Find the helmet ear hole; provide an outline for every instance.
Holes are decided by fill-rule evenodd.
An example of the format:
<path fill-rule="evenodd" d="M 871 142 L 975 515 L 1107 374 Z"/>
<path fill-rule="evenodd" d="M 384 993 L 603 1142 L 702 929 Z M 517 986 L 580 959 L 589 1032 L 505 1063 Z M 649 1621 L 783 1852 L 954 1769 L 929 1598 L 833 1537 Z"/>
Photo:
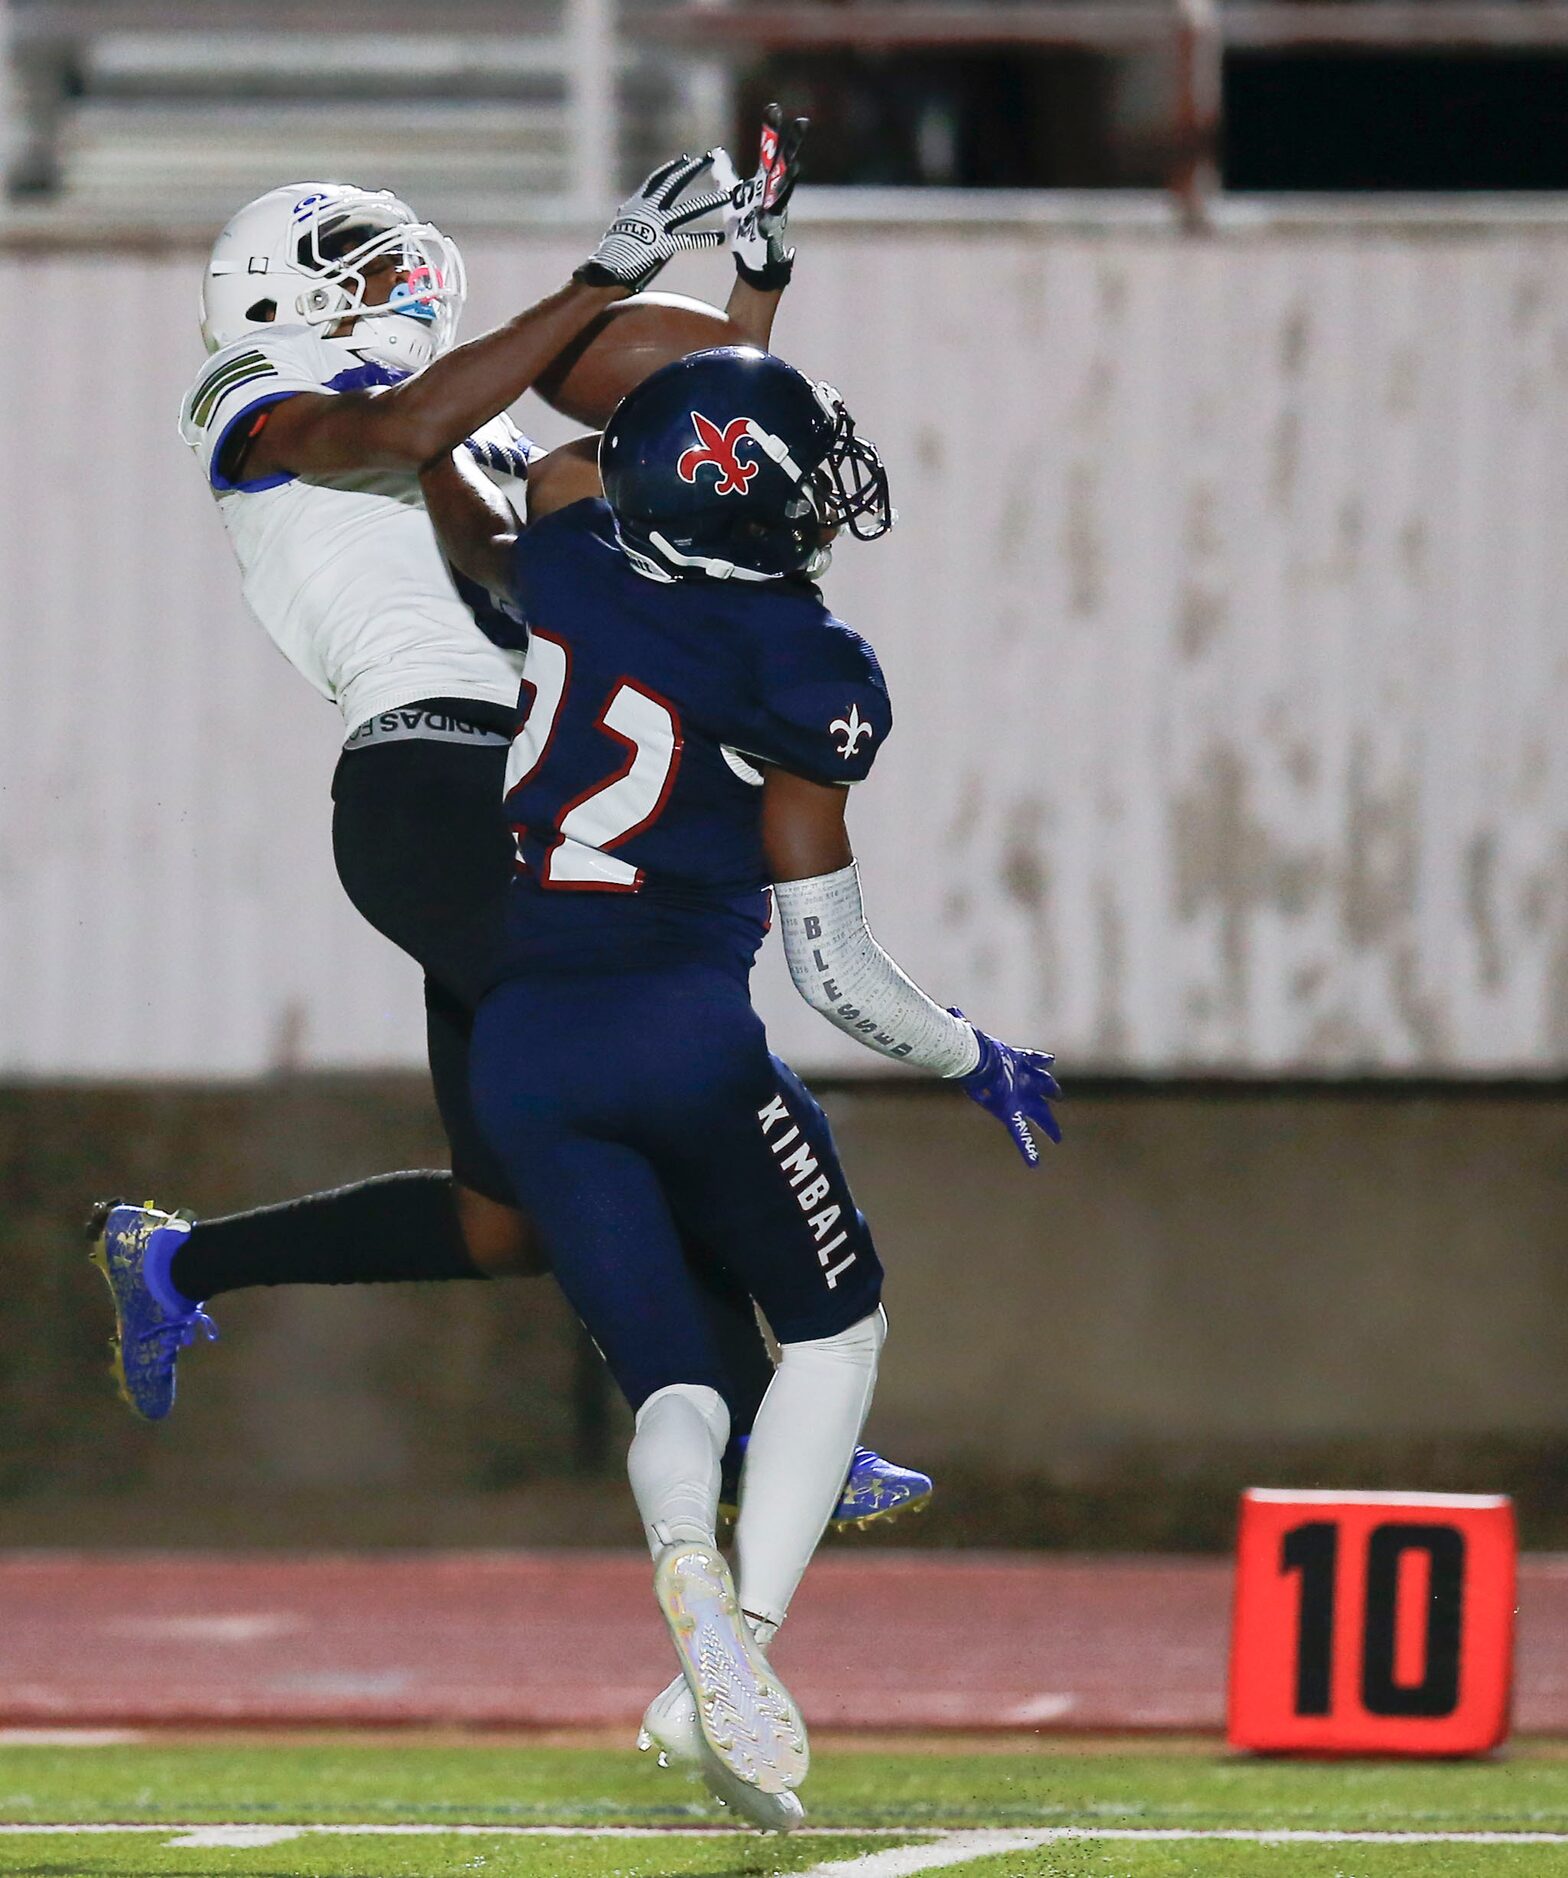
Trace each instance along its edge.
<path fill-rule="evenodd" d="M 275 321 L 277 310 L 276 302 L 268 297 L 256 301 L 246 310 L 245 319 L 259 323 L 270 323 Z"/>

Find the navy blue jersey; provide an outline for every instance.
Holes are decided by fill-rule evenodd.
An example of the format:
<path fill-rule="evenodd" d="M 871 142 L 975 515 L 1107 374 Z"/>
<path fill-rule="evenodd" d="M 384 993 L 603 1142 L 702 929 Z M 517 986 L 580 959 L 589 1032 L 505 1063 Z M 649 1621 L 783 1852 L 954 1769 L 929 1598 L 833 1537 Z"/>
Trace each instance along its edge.
<path fill-rule="evenodd" d="M 604 502 L 585 500 L 527 527 L 515 548 L 511 596 L 527 626 L 523 728 L 513 745 L 507 775 L 507 806 L 516 841 L 517 869 L 508 924 L 508 969 L 614 970 L 702 960 L 748 969 L 768 923 L 769 900 L 760 826 L 762 763 L 826 784 L 848 784 L 865 778 L 892 726 L 885 680 L 870 646 L 828 612 L 813 588 L 790 582 L 657 582 L 637 572 L 616 544 L 611 513 Z"/>

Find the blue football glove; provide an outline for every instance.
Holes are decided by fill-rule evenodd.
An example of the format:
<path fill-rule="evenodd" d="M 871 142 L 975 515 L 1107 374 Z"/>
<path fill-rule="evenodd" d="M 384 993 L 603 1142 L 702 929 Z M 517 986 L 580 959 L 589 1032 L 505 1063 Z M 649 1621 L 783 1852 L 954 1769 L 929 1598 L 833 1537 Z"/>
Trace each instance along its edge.
<path fill-rule="evenodd" d="M 972 1100 L 1005 1124 L 1026 1163 L 1035 1168 L 1041 1156 L 1029 1125 L 1033 1121 L 1054 1143 L 1061 1140 L 1061 1129 L 1050 1107 L 1050 1099 L 1059 1098 L 1061 1091 L 1050 1071 L 1054 1055 L 1004 1044 L 972 1025 L 982 1053 L 976 1069 L 956 1080 Z M 951 1014 L 963 1019 L 963 1012 L 953 1008 Z"/>

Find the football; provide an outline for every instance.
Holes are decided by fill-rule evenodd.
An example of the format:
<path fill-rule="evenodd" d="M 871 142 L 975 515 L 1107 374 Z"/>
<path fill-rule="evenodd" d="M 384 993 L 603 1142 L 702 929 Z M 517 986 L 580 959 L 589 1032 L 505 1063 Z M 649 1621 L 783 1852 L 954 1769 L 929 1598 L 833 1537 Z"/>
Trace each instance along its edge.
<path fill-rule="evenodd" d="M 603 426 L 623 396 L 658 368 L 697 350 L 754 343 L 723 311 L 701 301 L 674 294 L 644 293 L 611 305 L 589 325 L 536 382 L 534 389 L 560 414 L 595 429 Z"/>

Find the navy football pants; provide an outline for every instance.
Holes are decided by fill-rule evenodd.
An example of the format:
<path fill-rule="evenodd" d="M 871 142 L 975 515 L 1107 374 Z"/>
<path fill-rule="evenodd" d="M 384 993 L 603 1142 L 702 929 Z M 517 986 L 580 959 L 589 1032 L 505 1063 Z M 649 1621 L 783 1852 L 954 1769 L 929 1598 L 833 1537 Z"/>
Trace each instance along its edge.
<path fill-rule="evenodd" d="M 429 1058 L 438 1107 L 450 1143 L 452 1172 L 458 1181 L 501 1203 L 514 1204 L 515 1187 L 508 1170 L 490 1150 L 476 1121 L 470 1093 L 470 1053 L 476 1006 L 499 969 L 513 854 L 512 836 L 501 811 L 506 747 L 411 740 L 368 744 L 344 752 L 334 780 L 334 845 L 341 881 L 361 915 L 424 968 Z M 735 1433 L 746 1434 L 774 1372 L 747 1294 L 715 1269 L 704 1305 L 733 1378 Z M 455 700 L 430 700 L 418 705 L 495 727 L 497 708 Z"/>
<path fill-rule="evenodd" d="M 597 1343 L 633 1410 L 657 1390 L 679 1383 L 707 1385 L 728 1398 L 724 1369 L 689 1257 L 756 1299 L 780 1343 L 828 1337 L 865 1318 L 880 1302 L 882 1272 L 866 1223 L 855 1208 L 822 1110 L 787 1066 L 771 1055 L 743 983 L 721 970 L 693 966 L 623 975 L 539 976 L 505 981 L 480 1006 L 473 1041 L 472 1083 L 477 1119 L 545 1240 L 559 1284 Z"/>

